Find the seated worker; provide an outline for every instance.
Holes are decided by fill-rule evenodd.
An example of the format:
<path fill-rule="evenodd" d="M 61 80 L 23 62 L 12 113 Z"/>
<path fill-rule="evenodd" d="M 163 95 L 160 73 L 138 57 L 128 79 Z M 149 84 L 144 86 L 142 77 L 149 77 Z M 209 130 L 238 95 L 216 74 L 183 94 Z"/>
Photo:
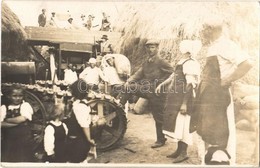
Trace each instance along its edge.
<path fill-rule="evenodd" d="M 50 19 L 49 25 L 52 27 L 58 27 L 56 16 L 55 17 L 56 13 L 54 12 L 51 13 L 52 15 Z"/>
<path fill-rule="evenodd" d="M 107 80 L 103 74 L 103 73 L 100 68 L 96 67 L 96 59 L 94 58 L 90 58 L 89 61 L 90 66 L 86 68 L 80 73 L 79 78 L 84 80 L 90 87 L 90 89 L 94 91 L 98 91 L 98 85 L 100 81 L 100 79 L 104 81 L 108 81 Z"/>
<path fill-rule="evenodd" d="M 115 97 L 117 96 L 119 92 L 121 87 L 123 87 L 123 86 L 125 82 L 119 75 L 115 67 L 115 60 L 114 56 L 110 55 L 106 56 L 104 58 L 107 64 L 107 66 L 105 66 L 103 70 L 104 74 L 107 78 L 108 82 L 108 86 L 112 96 Z"/>

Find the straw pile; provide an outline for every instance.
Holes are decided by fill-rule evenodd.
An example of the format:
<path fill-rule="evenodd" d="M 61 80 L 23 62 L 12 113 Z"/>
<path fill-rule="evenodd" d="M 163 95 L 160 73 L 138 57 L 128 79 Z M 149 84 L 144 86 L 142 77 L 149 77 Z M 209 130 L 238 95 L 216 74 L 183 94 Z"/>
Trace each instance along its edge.
<path fill-rule="evenodd" d="M 26 44 L 26 34 L 18 18 L 4 2 L 2 2 L 2 13 L 1 17 L 2 23 L 1 27 L 2 29 L 2 47 L 1 60 L 4 61 L 25 61 L 29 59 L 30 51 Z"/>
<path fill-rule="evenodd" d="M 136 2 L 132 3 L 129 3 L 124 7 L 122 12 L 115 25 L 115 31 L 119 31 L 123 33 L 123 37 L 116 47 L 117 51 L 129 57 L 132 64 L 134 72 L 140 67 L 145 56 L 144 45 L 147 39 L 152 38 L 160 39 L 160 53 L 174 65 L 180 57 L 180 55 L 178 47 L 181 40 L 186 39 L 200 39 L 200 33 L 203 23 L 207 20 L 216 17 L 220 18 L 224 21 L 225 29 L 225 33 L 230 36 L 230 38 L 239 44 L 243 49 L 249 53 L 256 62 L 255 66 L 246 77 L 244 77 L 242 81 L 252 84 L 258 85 L 258 72 L 259 36 L 259 4 L 256 2 L 159 2 L 148 3 L 140 2 L 141 3 Z M 206 45 L 198 55 L 199 62 L 203 63 L 203 56 L 207 47 Z"/>
<path fill-rule="evenodd" d="M 123 37 L 116 47 L 117 51 L 129 57 L 132 64 L 133 74 L 141 65 L 145 57 L 144 43 L 150 38 L 160 39 L 160 43 L 159 47 L 161 56 L 168 60 L 174 66 L 180 58 L 179 44 L 183 39 L 201 40 L 200 33 L 203 24 L 209 19 L 215 18 L 222 19 L 224 23 L 224 33 L 239 45 L 251 56 L 255 63 L 254 67 L 250 70 L 248 74 L 237 82 L 232 88 L 235 104 L 237 128 L 254 131 L 256 126 L 258 126 L 257 122 L 259 107 L 259 99 L 255 96 L 259 96 L 259 92 L 254 91 L 259 89 L 259 8 L 258 2 L 170 2 L 136 3 L 127 4 L 118 19 L 115 26 L 115 30 L 123 33 Z M 205 56 L 208 46 L 204 46 L 196 58 L 201 62 L 202 70 L 205 60 Z M 252 92 L 248 92 L 251 88 Z"/>

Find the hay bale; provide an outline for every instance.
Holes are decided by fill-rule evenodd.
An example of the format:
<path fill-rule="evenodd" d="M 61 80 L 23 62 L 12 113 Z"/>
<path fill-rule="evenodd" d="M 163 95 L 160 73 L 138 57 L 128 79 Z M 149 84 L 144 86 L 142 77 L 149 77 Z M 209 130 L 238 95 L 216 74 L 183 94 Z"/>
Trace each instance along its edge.
<path fill-rule="evenodd" d="M 2 2 L 2 12 L 1 19 L 2 23 L 1 27 L 2 31 L 2 50 L 1 54 L 2 56 L 1 60 L 4 61 L 26 61 L 30 59 L 31 52 L 32 52 L 28 47 L 26 43 L 26 34 L 18 18 L 4 2 Z"/>
<path fill-rule="evenodd" d="M 259 112 L 259 111 L 258 109 L 246 110 L 242 109 L 244 110 L 240 110 L 240 112 L 239 112 L 244 119 L 248 120 L 251 124 L 252 125 L 256 125 Z"/>
<path fill-rule="evenodd" d="M 231 89 L 232 89 L 232 93 L 234 100 L 238 99 L 242 99 L 248 96 L 254 96 L 259 95 L 259 87 L 254 85 L 243 84 L 243 83 L 238 82 L 234 84 Z"/>

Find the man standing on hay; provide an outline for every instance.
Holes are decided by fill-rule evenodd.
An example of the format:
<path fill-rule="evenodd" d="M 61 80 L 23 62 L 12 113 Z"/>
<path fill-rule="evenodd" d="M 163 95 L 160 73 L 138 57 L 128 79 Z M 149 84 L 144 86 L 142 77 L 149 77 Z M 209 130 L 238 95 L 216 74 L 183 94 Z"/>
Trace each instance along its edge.
<path fill-rule="evenodd" d="M 157 140 L 150 148 L 155 148 L 162 147 L 165 143 L 166 139 L 164 134 L 162 130 L 163 118 L 163 110 L 166 99 L 166 95 L 167 94 L 163 93 L 158 96 L 155 93 L 156 87 L 166 79 L 173 73 L 173 69 L 170 64 L 161 58 L 160 57 L 158 51 L 159 42 L 156 40 L 147 40 L 146 45 L 147 53 L 149 57 L 142 65 L 142 67 L 132 76 L 128 79 L 125 85 L 125 90 L 119 94 L 120 103 L 124 105 L 130 97 L 134 94 L 140 97 L 148 99 L 152 110 L 153 117 L 155 121 Z"/>
<path fill-rule="evenodd" d="M 42 9 L 42 13 L 38 16 L 38 21 L 39 27 L 45 27 L 47 18 L 46 17 L 46 16 L 45 12 L 46 14 L 46 9 Z"/>
<path fill-rule="evenodd" d="M 236 143 L 235 125 L 234 116 L 233 100 L 230 91 L 230 87 L 231 83 L 239 79 L 247 73 L 251 69 L 252 65 L 247 54 L 242 51 L 234 42 L 227 38 L 222 33 L 223 23 L 219 20 L 213 20 L 203 25 L 202 36 L 202 41 L 205 45 L 209 44 L 208 51 L 206 57 L 206 64 L 203 71 L 201 81 L 198 88 L 197 101 L 195 105 L 195 109 L 191 115 L 191 121 L 190 130 L 191 132 L 196 131 L 205 143 L 202 148 L 206 147 L 206 155 L 202 154 L 202 161 L 209 165 L 226 165 L 235 163 Z"/>

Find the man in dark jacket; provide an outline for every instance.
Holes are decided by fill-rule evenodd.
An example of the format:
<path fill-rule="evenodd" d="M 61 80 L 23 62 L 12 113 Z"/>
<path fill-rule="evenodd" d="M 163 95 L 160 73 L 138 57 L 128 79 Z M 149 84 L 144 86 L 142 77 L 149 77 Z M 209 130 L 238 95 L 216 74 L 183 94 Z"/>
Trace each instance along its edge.
<path fill-rule="evenodd" d="M 42 15 L 41 13 L 38 17 L 38 21 L 39 27 L 45 27 L 46 23 L 46 16 L 45 12 L 46 14 L 46 9 L 42 9 Z"/>
<path fill-rule="evenodd" d="M 166 94 L 163 93 L 158 96 L 154 93 L 157 86 L 171 75 L 173 71 L 173 67 L 167 62 L 160 57 L 158 51 L 159 42 L 156 40 L 148 40 L 146 43 L 146 47 L 148 56 L 149 56 L 147 60 L 143 63 L 141 68 L 132 76 L 128 79 L 125 85 L 126 90 L 119 94 L 120 103 L 125 104 L 127 100 L 131 97 L 132 94 L 148 99 L 152 110 L 153 117 L 155 121 L 156 128 L 157 140 L 151 147 L 156 148 L 163 146 L 165 143 L 166 139 L 162 131 L 163 115 L 163 110 L 166 98 Z"/>

